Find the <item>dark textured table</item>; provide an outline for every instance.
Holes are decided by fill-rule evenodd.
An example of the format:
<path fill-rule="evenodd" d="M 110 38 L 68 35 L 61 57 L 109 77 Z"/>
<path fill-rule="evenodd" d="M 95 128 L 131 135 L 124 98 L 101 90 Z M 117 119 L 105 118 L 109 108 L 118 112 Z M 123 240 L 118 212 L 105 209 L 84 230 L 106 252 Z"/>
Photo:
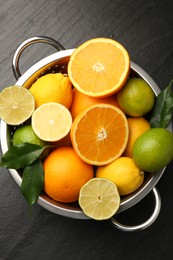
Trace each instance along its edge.
<path fill-rule="evenodd" d="M 45 35 L 56 39 L 66 48 L 73 48 L 90 38 L 99 37 L 110 37 L 120 42 L 127 48 L 132 60 L 145 69 L 153 78 L 161 89 L 165 88 L 173 77 L 173 0 L 167 0 L 137 0 L 122 1 L 118 0 L 48 0 L 17 0 L 0 0 L 0 85 L 1 89 L 16 82 L 11 69 L 12 57 L 15 50 L 19 44 L 28 38 L 39 35 Z M 159 216 L 152 226 L 142 231 L 130 233 L 119 231 L 106 221 L 98 222 L 91 220 L 77 220 L 56 215 L 42 208 L 37 204 L 33 207 L 32 216 L 30 215 L 27 204 L 21 194 L 19 189 L 6 169 L 0 168 L 0 260 L 35 260 L 39 259 L 86 260 L 90 259 L 99 260 L 162 260 L 173 259 L 173 162 L 167 168 L 157 186 L 162 198 L 162 208 Z M 149 194 L 135 206 L 119 215 L 118 220 L 126 224 L 138 224 L 146 220 L 150 215 L 154 207 L 153 196 Z M 20 63 L 21 73 L 25 71 L 38 60 L 54 52 L 54 48 L 43 44 L 30 46 L 23 54 Z"/>

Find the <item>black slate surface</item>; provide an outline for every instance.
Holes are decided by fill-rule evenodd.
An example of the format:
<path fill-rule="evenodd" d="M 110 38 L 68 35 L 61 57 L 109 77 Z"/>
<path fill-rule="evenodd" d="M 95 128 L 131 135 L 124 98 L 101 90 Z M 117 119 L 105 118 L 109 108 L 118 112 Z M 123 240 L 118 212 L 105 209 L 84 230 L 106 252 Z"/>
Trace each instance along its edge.
<path fill-rule="evenodd" d="M 145 69 L 153 78 L 161 89 L 165 88 L 173 77 L 173 0 L 153 0 L 149 1 L 143 0 L 123 0 L 94 0 L 46 0 L 17 0 L 0 0 L 0 90 L 16 82 L 11 69 L 12 57 L 18 45 L 29 37 L 40 35 L 49 36 L 59 41 L 66 49 L 73 48 L 90 38 L 99 37 L 111 37 L 122 43 L 130 53 L 131 59 Z M 35 260 L 39 259 L 86 260 L 115 260 L 166 260 L 173 259 L 173 162 L 167 168 L 157 187 L 160 192 L 162 200 L 162 206 L 160 214 L 155 223 L 147 229 L 139 232 L 130 233 L 119 231 L 106 221 L 98 222 L 91 220 L 79 220 L 67 218 L 53 214 L 37 205 L 33 207 L 32 216 L 30 216 L 27 204 L 21 194 L 19 189 L 12 179 L 7 170 L 0 168 L 0 260 Z M 151 214 L 153 207 L 153 197 L 150 193 L 139 204 L 120 215 L 118 219 L 122 222 L 128 224 L 138 224 L 144 221 Z M 38 60 L 54 52 L 54 48 L 40 43 L 28 48 L 22 55 L 20 62 L 21 73 L 25 71 Z"/>

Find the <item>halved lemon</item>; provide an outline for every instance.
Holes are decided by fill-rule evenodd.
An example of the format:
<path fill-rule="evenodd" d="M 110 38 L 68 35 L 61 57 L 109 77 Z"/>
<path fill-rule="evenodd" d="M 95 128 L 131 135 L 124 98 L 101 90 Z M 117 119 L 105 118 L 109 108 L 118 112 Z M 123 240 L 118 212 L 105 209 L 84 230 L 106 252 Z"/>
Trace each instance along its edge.
<path fill-rule="evenodd" d="M 31 123 L 32 123 L 32 127 L 36 135 L 41 139 L 45 141 L 49 141 L 52 142 L 60 140 L 68 134 L 71 128 L 72 123 L 72 119 L 71 115 L 69 111 L 65 106 L 58 103 L 52 102 L 41 105 L 33 112 Z"/>

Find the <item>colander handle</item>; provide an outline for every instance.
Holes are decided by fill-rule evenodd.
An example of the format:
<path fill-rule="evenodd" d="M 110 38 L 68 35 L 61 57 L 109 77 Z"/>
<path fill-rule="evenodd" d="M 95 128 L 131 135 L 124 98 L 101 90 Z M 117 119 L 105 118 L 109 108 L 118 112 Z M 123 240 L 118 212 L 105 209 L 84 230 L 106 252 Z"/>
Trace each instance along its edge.
<path fill-rule="evenodd" d="M 19 68 L 19 62 L 20 56 L 25 49 L 26 48 L 31 45 L 35 43 L 44 43 L 49 44 L 56 48 L 58 51 L 63 50 L 64 50 L 64 47 L 57 41 L 49 37 L 45 36 L 37 36 L 30 38 L 26 40 L 22 43 L 19 46 L 16 50 L 13 57 L 12 64 L 13 73 L 16 79 L 18 80 L 20 78 L 21 74 Z"/>
<path fill-rule="evenodd" d="M 122 231 L 132 232 L 133 231 L 141 230 L 145 229 L 151 225 L 157 218 L 159 214 L 161 207 L 161 200 L 160 195 L 155 186 L 152 190 L 155 198 L 155 207 L 153 212 L 151 216 L 148 220 L 143 223 L 136 226 L 129 226 L 122 224 L 121 224 L 114 219 L 114 217 L 113 216 L 110 220 L 111 222 L 114 226 Z"/>

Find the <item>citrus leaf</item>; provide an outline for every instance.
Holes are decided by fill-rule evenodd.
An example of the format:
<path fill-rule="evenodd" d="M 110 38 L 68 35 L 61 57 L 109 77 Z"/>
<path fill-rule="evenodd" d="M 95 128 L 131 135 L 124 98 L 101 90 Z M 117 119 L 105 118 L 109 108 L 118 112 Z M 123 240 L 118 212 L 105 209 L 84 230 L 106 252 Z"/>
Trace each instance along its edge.
<path fill-rule="evenodd" d="M 156 99 L 154 107 L 151 114 L 150 120 L 150 124 L 152 128 L 161 127 L 166 128 L 170 122 L 172 118 L 173 114 L 173 93 L 171 89 L 171 86 L 173 82 L 173 79 L 168 86 L 161 92 L 159 94 Z"/>
<path fill-rule="evenodd" d="M 32 164 L 28 166 L 26 166 L 23 172 L 22 182 L 21 187 L 21 191 L 23 195 L 27 201 L 30 207 L 31 206 L 38 200 L 38 198 L 42 191 L 44 182 L 44 174 L 43 167 L 42 163 L 40 159 L 38 159 Z"/>
<path fill-rule="evenodd" d="M 39 158 L 43 151 L 47 148 L 46 146 L 44 147 L 38 145 L 27 143 L 22 143 L 24 144 L 17 145 L 12 147 L 3 155 L 1 160 L 0 165 L 2 167 L 13 169 L 19 169 L 26 166 L 31 164 Z"/>

